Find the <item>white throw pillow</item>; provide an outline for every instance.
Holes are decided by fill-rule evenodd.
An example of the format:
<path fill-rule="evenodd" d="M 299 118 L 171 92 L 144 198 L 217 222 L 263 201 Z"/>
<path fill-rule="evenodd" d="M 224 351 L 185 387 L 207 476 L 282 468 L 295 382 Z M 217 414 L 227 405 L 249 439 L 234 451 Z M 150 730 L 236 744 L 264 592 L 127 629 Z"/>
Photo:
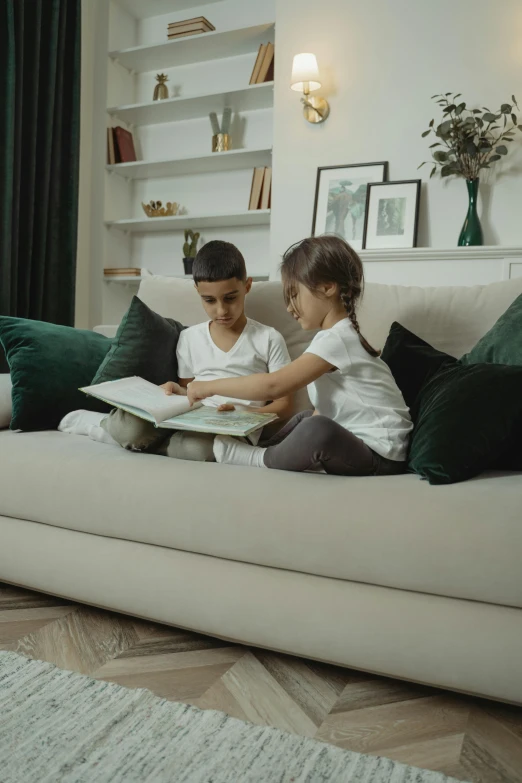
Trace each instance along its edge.
<path fill-rule="evenodd" d="M 4 429 L 9 427 L 12 415 L 12 407 L 11 392 L 12 386 L 10 374 L 0 374 L 0 429 Z"/>

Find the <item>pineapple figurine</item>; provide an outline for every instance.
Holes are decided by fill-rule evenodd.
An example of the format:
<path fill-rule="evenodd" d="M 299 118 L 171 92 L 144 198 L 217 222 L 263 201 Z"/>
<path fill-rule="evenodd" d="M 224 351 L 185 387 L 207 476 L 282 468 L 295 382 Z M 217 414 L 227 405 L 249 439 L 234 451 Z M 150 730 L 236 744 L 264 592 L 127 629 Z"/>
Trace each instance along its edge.
<path fill-rule="evenodd" d="M 164 83 L 168 80 L 168 76 L 162 73 L 156 75 L 156 79 L 158 83 L 155 87 L 153 97 L 153 101 L 167 99 L 169 98 L 169 93 L 167 85 Z"/>

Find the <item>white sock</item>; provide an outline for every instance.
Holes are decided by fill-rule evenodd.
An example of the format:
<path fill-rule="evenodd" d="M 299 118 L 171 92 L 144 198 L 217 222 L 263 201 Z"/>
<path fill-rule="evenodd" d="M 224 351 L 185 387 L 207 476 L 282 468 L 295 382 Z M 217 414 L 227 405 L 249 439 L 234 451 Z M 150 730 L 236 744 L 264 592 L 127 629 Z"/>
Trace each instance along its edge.
<path fill-rule="evenodd" d="M 77 410 L 69 413 L 62 419 L 58 426 L 58 430 L 70 434 L 85 435 L 98 442 L 102 442 L 107 444 L 118 445 L 116 441 L 100 425 L 106 414 L 84 410 Z"/>
<path fill-rule="evenodd" d="M 265 467 L 264 458 L 265 448 L 257 447 L 241 441 L 236 438 L 228 436 L 217 435 L 214 440 L 214 444 L 213 448 L 216 462 L 237 465 L 257 467 Z"/>
<path fill-rule="evenodd" d="M 66 433 L 80 435 L 89 435 L 91 427 L 95 426 L 99 426 L 106 414 L 84 410 L 77 410 L 69 413 L 62 419 L 58 426 L 58 430 Z"/>

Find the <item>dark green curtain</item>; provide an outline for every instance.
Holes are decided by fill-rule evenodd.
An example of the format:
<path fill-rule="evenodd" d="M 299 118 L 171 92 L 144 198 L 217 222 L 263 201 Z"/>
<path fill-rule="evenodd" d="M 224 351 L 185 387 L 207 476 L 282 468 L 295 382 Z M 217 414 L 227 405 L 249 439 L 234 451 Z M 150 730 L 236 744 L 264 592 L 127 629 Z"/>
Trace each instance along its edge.
<path fill-rule="evenodd" d="M 81 0 L 0 0 L 0 314 L 36 319 L 72 326 L 74 319 L 78 199 L 80 90 Z"/>

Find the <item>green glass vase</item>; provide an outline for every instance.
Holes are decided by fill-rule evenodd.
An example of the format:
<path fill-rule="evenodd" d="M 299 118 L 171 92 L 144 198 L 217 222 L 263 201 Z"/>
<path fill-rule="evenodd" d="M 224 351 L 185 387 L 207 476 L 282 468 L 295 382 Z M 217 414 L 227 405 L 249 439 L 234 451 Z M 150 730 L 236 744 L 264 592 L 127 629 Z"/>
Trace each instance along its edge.
<path fill-rule="evenodd" d="M 468 211 L 458 241 L 458 246 L 472 246 L 483 245 L 483 233 L 482 228 L 477 211 L 477 202 L 479 183 L 479 178 L 467 179 L 466 183 L 468 191 L 469 201 Z"/>

